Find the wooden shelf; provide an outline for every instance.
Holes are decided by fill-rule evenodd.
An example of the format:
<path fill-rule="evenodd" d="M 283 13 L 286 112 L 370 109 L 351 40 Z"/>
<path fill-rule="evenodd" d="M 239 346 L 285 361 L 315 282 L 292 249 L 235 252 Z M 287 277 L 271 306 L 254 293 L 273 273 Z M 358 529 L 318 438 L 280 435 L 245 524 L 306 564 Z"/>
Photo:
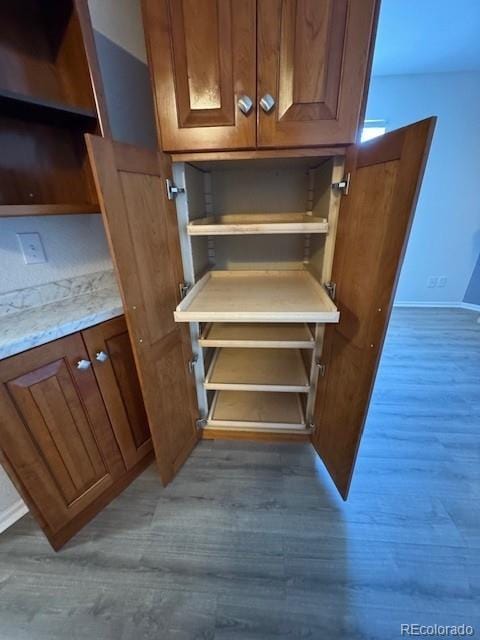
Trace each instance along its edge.
<path fill-rule="evenodd" d="M 94 110 L 88 109 L 65 103 L 57 102 L 46 98 L 27 95 L 0 88 L 0 112 L 4 115 L 26 119 L 31 119 L 57 125 L 64 123 L 73 124 L 76 120 L 83 124 L 86 121 L 91 121 L 94 127 L 97 120 L 97 115 Z"/>
<path fill-rule="evenodd" d="M 310 213 L 249 213 L 247 214 L 231 214 L 192 220 L 187 227 L 188 234 L 192 236 L 219 235 L 247 235 L 278 234 L 307 233 L 328 233 L 328 223 L 326 219 L 314 216 Z"/>
<path fill-rule="evenodd" d="M 301 352 L 296 349 L 251 349 L 221 348 L 216 350 L 207 374 L 204 384 L 206 390 L 216 390 L 261 391 L 307 393 L 310 387 L 309 380 Z"/>
<path fill-rule="evenodd" d="M 38 204 L 28 205 L 0 205 L 0 217 L 15 217 L 57 215 L 87 214 L 100 213 L 100 208 L 98 204 L 86 203 L 84 204 L 46 204 L 42 205 Z"/>
<path fill-rule="evenodd" d="M 247 348 L 283 348 L 288 349 L 292 348 L 313 349 L 315 344 L 314 338 L 308 325 L 304 323 L 288 324 L 271 324 L 267 323 L 257 324 L 251 323 L 247 324 L 237 323 L 215 323 L 207 325 L 199 341 L 200 347 L 224 347 Z"/>
<path fill-rule="evenodd" d="M 336 323 L 339 319 L 339 312 L 320 283 L 306 270 L 282 271 L 210 271 L 195 285 L 177 307 L 174 316 L 177 322 L 296 322 L 309 322 Z"/>
<path fill-rule="evenodd" d="M 306 431 L 306 424 L 301 400 L 299 394 L 255 392 L 229 391 L 217 391 L 211 406 L 206 429 L 211 428 L 276 431 L 286 432 L 293 431 Z"/>

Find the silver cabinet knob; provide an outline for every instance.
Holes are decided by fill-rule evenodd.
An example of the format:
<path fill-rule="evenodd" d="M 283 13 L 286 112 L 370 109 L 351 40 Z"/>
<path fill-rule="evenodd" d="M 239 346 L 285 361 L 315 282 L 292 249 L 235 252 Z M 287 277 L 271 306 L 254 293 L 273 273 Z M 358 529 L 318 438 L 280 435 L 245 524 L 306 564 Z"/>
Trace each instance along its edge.
<path fill-rule="evenodd" d="M 238 107 L 243 114 L 247 115 L 251 110 L 253 106 L 253 103 L 251 99 L 248 95 L 241 95 L 238 100 L 237 103 Z"/>
<path fill-rule="evenodd" d="M 91 361 L 83 359 L 80 359 L 76 364 L 76 368 L 80 370 L 84 370 L 89 369 L 91 365 Z"/>
<path fill-rule="evenodd" d="M 260 105 L 263 110 L 267 113 L 271 111 L 275 105 L 275 100 L 271 95 L 267 93 L 260 100 Z"/>
<path fill-rule="evenodd" d="M 109 359 L 109 355 L 104 351 L 102 350 L 98 352 L 97 352 L 95 358 L 96 356 L 96 360 L 103 363 Z"/>

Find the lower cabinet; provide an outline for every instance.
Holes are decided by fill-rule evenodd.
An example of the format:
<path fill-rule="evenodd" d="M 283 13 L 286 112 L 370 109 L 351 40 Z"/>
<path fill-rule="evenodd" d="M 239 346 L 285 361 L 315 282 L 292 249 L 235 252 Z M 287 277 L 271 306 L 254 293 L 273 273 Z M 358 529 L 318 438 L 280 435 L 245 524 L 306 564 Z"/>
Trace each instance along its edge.
<path fill-rule="evenodd" d="M 133 478 L 152 460 L 152 450 L 144 408 L 124 318 L 119 317 L 80 333 L 71 335 L 0 361 L 0 446 L 3 465 L 55 549 L 59 548 L 130 483 Z"/>

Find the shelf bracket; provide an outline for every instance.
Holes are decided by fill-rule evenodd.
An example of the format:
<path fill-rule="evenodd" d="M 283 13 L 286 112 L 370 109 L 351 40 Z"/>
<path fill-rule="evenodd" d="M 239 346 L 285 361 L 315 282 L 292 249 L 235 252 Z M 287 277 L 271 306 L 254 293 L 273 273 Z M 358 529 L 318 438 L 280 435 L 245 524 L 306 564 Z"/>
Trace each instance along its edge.
<path fill-rule="evenodd" d="M 348 195 L 350 187 L 351 178 L 351 174 L 347 173 L 341 181 L 332 184 L 332 188 L 343 193 L 343 195 Z"/>

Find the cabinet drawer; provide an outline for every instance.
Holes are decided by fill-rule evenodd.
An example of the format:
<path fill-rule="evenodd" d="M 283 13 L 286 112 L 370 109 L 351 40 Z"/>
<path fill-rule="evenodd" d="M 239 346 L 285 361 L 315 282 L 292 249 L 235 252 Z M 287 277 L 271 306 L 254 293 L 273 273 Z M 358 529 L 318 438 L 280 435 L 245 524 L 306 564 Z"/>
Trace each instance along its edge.
<path fill-rule="evenodd" d="M 208 419 L 206 428 L 220 429 L 276 431 L 281 430 L 287 432 L 306 431 L 306 426 L 303 407 L 300 394 L 241 391 L 217 391 L 213 400 Z"/>

